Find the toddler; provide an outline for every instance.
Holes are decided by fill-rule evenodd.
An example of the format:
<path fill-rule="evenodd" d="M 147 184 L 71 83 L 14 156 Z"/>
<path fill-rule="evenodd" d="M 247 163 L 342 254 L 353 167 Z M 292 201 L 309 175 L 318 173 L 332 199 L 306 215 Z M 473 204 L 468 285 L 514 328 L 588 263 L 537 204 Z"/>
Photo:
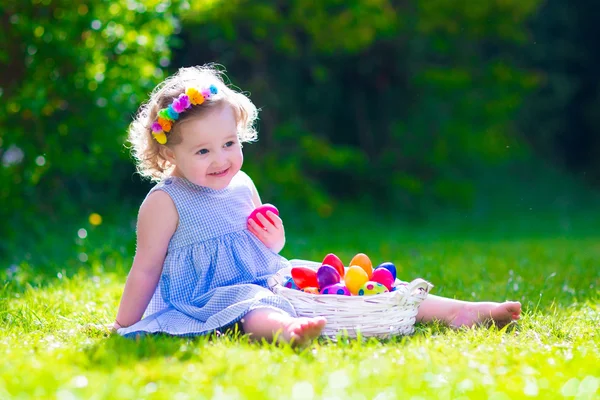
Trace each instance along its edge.
<path fill-rule="evenodd" d="M 162 333 L 179 336 L 202 335 L 240 323 L 243 331 L 253 339 L 286 342 L 301 346 L 318 336 L 327 322 L 323 317 L 309 318 L 299 317 L 289 302 L 268 290 L 267 279 L 282 268 L 289 267 L 289 262 L 278 254 L 286 244 L 283 221 L 272 212 L 257 215 L 263 226 L 246 218 L 262 201 L 250 177 L 241 170 L 243 162 L 242 143 L 256 140 L 254 125 L 258 110 L 247 97 L 225 85 L 219 72 L 210 66 L 181 69 L 154 89 L 148 102 L 142 106 L 130 128 L 129 137 L 140 174 L 158 182 L 150 191 L 140 207 L 137 225 L 137 248 L 113 327 L 120 334 L 127 337 L 152 333 Z M 494 303 L 472 303 L 429 295 L 419 308 L 418 321 L 440 320 L 456 327 L 492 320 L 501 325 L 519 318 L 521 308 L 518 302 Z"/>

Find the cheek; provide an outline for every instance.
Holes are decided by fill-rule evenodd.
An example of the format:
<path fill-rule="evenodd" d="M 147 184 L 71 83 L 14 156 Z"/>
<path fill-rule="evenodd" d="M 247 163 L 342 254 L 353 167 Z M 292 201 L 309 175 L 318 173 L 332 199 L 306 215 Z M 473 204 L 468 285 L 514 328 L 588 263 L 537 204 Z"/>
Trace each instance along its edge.
<path fill-rule="evenodd" d="M 235 148 L 237 149 L 232 150 L 231 157 L 232 161 L 233 161 L 240 164 L 241 165 L 243 161 L 243 156 L 242 149 L 239 147 Z"/>

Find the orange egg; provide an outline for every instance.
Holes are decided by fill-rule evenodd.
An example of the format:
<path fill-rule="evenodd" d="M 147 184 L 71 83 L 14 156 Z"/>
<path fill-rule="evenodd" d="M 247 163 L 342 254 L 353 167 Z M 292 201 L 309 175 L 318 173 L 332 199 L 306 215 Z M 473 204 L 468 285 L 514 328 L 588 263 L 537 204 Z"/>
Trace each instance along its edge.
<path fill-rule="evenodd" d="M 306 287 L 302 289 L 303 292 L 308 293 L 314 294 L 318 294 L 320 293 L 318 288 L 314 287 Z"/>
<path fill-rule="evenodd" d="M 371 261 L 367 255 L 363 253 L 357 253 L 352 259 L 349 265 L 352 266 L 358 266 L 362 268 L 367 274 L 370 280 L 373 272 L 373 267 Z"/>

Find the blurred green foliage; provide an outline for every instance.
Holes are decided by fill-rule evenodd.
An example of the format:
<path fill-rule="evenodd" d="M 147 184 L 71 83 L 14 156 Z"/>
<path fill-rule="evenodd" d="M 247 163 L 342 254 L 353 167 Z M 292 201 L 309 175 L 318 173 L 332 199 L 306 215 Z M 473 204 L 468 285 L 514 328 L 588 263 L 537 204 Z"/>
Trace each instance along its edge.
<path fill-rule="evenodd" d="M 44 224 L 57 222 L 59 217 L 72 212 L 75 204 L 97 207 L 122 195 L 118 182 L 128 178 L 132 171 L 123 146 L 125 131 L 133 113 L 144 96 L 165 74 L 160 65 L 165 65 L 170 53 L 169 42 L 176 25 L 175 17 L 168 7 L 158 0 L 130 1 L 109 1 L 35 0 L 3 2 L 0 6 L 0 67 L 3 72 L 0 76 L 1 99 L 0 114 L 0 152 L 3 162 L 0 172 L 0 218 L 3 222 L 0 233 L 3 237 L 15 233 L 10 228 L 26 222 L 34 229 L 40 226 L 34 222 L 42 220 Z"/>
<path fill-rule="evenodd" d="M 543 19 L 548 7 L 539 0 L 492 0 L 485 2 L 459 2 L 448 0 L 322 0 L 227 0 L 171 1 L 145 0 L 87 1 L 45 0 L 23 1 L 9 0 L 0 5 L 0 214 L 0 236 L 12 238 L 25 226 L 43 235 L 45 225 L 82 212 L 110 213 L 110 209 L 139 199 L 148 188 L 136 177 L 124 143 L 128 123 L 152 87 L 180 66 L 217 62 L 225 66 L 233 84 L 248 92 L 261 110 L 258 144 L 246 146 L 246 170 L 252 175 L 266 200 L 304 205 L 327 217 L 339 201 L 391 205 L 417 215 L 438 204 L 471 207 L 474 197 L 472 173 L 507 160 L 524 159 L 563 133 L 558 129 L 550 131 L 535 123 L 537 115 L 548 115 L 574 98 L 550 90 L 536 91 L 560 80 L 546 74 L 543 52 L 529 55 L 534 38 L 545 40 L 545 50 L 558 41 L 549 32 L 553 18 Z M 564 7 L 551 0 L 550 14 L 556 17 Z M 0 241 L 0 253 L 11 240 Z M 588 81 L 572 79 L 566 86 Z M 523 110 L 532 110 L 531 115 L 522 116 Z M 576 29 L 576 20 L 568 28 Z"/>
<path fill-rule="evenodd" d="M 566 2 L 559 0 L 546 0 L 538 12 L 533 15 L 529 24 L 532 35 L 529 51 L 522 57 L 523 62 L 535 69 L 543 72 L 540 88 L 525 99 L 525 105 L 518 116 L 519 126 L 526 139 L 537 151 L 564 168 L 581 176 L 596 187 L 600 186 L 600 104 L 600 76 L 597 71 L 600 58 L 598 50 L 597 39 L 600 35 L 600 25 L 597 17 L 600 13 L 600 2 L 592 0 L 578 0 Z"/>
<path fill-rule="evenodd" d="M 262 108 L 259 144 L 248 148 L 247 162 L 259 187 L 268 188 L 270 197 L 295 196 L 299 193 L 326 216 L 334 199 L 370 197 L 381 203 L 395 204 L 410 212 L 419 212 L 438 202 L 468 207 L 473 199 L 473 189 L 467 173 L 480 166 L 526 155 L 528 149 L 516 145 L 521 141 L 512 121 L 525 96 L 538 84 L 538 76 L 520 65 L 509 54 L 523 47 L 528 36 L 525 21 L 536 9 L 538 0 L 510 0 L 469 3 L 441 0 L 403 2 L 386 0 L 356 1 L 310 1 L 234 0 L 217 3 L 196 2 L 183 16 L 182 38 L 185 44 L 175 55 L 175 64 L 195 64 L 213 60 L 227 66 L 236 85 L 251 91 L 253 100 Z"/>

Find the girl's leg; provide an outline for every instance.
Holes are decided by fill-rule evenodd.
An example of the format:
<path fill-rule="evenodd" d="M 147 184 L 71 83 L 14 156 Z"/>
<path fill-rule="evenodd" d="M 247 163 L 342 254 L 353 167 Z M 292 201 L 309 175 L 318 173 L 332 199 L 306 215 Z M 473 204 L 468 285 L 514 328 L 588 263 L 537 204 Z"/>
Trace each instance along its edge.
<path fill-rule="evenodd" d="M 457 328 L 465 326 L 470 327 L 476 324 L 488 322 L 494 322 L 496 326 L 501 327 L 520 318 L 521 306 L 520 302 L 505 302 L 501 303 L 489 302 L 471 302 L 441 297 L 429 294 L 421 304 L 417 316 L 417 321 L 422 322 L 440 321 L 452 327 Z"/>
<path fill-rule="evenodd" d="M 249 334 L 252 340 L 258 340 L 265 339 L 271 342 L 276 336 L 278 341 L 300 346 L 304 345 L 319 336 L 326 323 L 326 319 L 322 317 L 308 318 L 298 318 L 292 317 L 285 313 L 269 308 L 260 308 L 251 311 L 243 317 L 241 321 L 245 333 Z"/>

